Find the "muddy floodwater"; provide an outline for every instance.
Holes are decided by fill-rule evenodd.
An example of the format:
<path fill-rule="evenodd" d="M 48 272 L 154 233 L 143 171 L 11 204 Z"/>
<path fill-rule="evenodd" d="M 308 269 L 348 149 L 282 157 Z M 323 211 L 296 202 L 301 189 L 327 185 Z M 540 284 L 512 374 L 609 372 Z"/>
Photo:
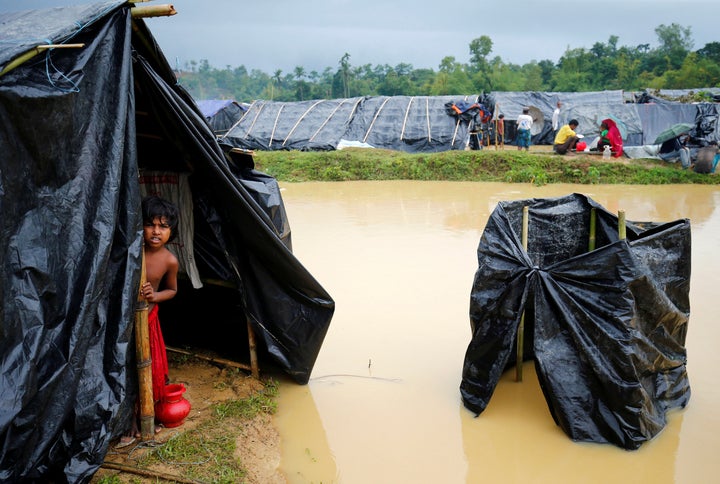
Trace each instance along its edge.
<path fill-rule="evenodd" d="M 293 249 L 297 257 L 336 301 L 336 311 L 308 386 L 281 381 L 279 408 L 274 420 L 282 439 L 281 469 L 290 483 L 356 484 L 407 483 L 681 483 L 720 482 L 720 458 L 720 259 L 717 252 L 720 239 L 720 188 L 708 186 L 625 186 L 553 185 L 541 187 L 502 183 L 386 181 L 382 182 L 282 183 L 283 196 L 292 230 Z M 606 444 L 573 443 L 554 423 L 539 386 L 532 361 L 523 366 L 523 382 L 516 382 L 514 370 L 505 373 L 484 413 L 477 417 L 462 405 L 459 389 L 464 355 L 471 337 L 469 315 L 470 292 L 477 264 L 476 250 L 486 221 L 499 201 L 562 196 L 576 192 L 588 195 L 610 211 L 625 210 L 627 220 L 665 222 L 687 217 L 691 221 L 692 239 L 691 313 L 686 344 L 692 396 L 686 409 L 670 411 L 665 430 L 633 452 Z"/>

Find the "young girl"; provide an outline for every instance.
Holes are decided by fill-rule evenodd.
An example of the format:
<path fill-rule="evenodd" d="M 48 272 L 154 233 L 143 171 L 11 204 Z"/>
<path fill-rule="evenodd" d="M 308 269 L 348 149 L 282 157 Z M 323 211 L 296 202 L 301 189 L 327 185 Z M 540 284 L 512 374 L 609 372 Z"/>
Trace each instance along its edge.
<path fill-rule="evenodd" d="M 144 243 L 146 274 L 146 281 L 141 288 L 141 293 L 149 305 L 148 321 L 152 364 L 153 397 L 156 402 L 163 396 L 168 379 L 168 368 L 166 352 L 158 315 L 158 303 L 171 299 L 177 294 L 177 278 L 179 263 L 176 257 L 167 249 L 166 244 L 176 236 L 178 224 L 178 213 L 176 207 L 166 200 L 155 196 L 145 197 L 142 203 Z"/>
<path fill-rule="evenodd" d="M 177 294 L 177 278 L 179 263 L 176 257 L 167 249 L 166 244 L 176 236 L 178 224 L 178 212 L 175 205 L 157 196 L 149 196 L 142 200 L 143 233 L 146 275 L 146 282 L 140 287 L 140 294 L 148 303 L 148 323 L 149 341 L 152 364 L 152 382 L 154 403 L 162 398 L 169 379 L 167 357 L 158 315 L 158 303 L 169 300 Z M 122 437 L 115 448 L 119 449 L 131 445 L 139 436 L 137 421 L 137 415 L 134 415 L 131 431 Z M 155 428 L 156 433 L 161 429 Z"/>

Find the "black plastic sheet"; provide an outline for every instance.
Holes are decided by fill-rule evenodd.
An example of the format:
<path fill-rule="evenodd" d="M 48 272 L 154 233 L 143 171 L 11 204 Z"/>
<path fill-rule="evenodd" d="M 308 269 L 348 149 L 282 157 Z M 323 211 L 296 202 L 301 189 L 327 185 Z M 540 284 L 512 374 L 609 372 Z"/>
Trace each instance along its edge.
<path fill-rule="evenodd" d="M 668 223 L 627 223 L 627 240 L 618 240 L 618 219 L 586 196 L 576 194 L 554 199 L 534 199 L 500 203 L 487 223 L 478 248 L 478 266 L 471 294 L 470 311 L 472 338 L 466 353 L 460 390 L 465 407 L 478 414 L 485 410 L 502 373 L 515 361 L 515 346 L 521 314 L 525 313 L 524 359 L 533 358 L 541 387 L 555 422 L 575 441 L 610 443 L 626 449 L 635 449 L 665 428 L 667 410 L 687 405 L 691 394 L 686 369 L 685 339 L 689 315 L 690 245 L 690 222 L 684 219 Z M 597 216 L 596 249 L 588 252 L 590 213 L 594 207 Z M 523 206 L 529 207 L 528 251 L 522 249 L 521 238 Z"/>
<path fill-rule="evenodd" d="M 231 166 L 201 112 L 184 91 L 142 20 L 132 19 L 128 2 L 116 1 L 91 6 L 0 15 L 0 39 L 13 48 L 0 49 L 0 65 L 7 65 L 18 53 L 13 38 L 21 43 L 41 32 L 49 35 L 33 44 L 69 41 L 86 44 L 82 49 L 52 49 L 0 76 L 0 261 L 3 269 L 0 278 L 0 482 L 88 482 L 102 463 L 111 441 L 129 428 L 137 395 L 134 331 L 135 305 L 140 276 L 141 230 L 139 170 L 176 170 L 190 173 L 201 276 L 222 279 L 223 286 L 202 288 L 216 315 L 233 314 L 233 318 L 216 317 L 223 326 L 203 336 L 209 346 L 247 347 L 247 323 L 251 323 L 263 352 L 298 383 L 307 383 L 334 311 L 334 301 L 290 251 L 288 226 L 276 183 L 252 169 Z M 199 293 L 173 299 L 181 316 L 190 312 L 182 303 L 203 307 Z M 187 331 L 203 331 L 196 318 Z"/>

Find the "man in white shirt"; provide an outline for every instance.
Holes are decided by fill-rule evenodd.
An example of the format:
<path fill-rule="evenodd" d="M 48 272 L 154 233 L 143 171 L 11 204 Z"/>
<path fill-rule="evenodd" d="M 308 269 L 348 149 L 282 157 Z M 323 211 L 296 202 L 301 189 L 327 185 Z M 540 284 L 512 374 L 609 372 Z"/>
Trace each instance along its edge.
<path fill-rule="evenodd" d="M 559 128 L 559 118 L 560 110 L 562 103 L 559 101 L 557 101 L 556 107 L 553 112 L 552 119 L 552 129 L 556 135 Z"/>
<path fill-rule="evenodd" d="M 531 141 L 531 129 L 533 122 L 533 118 L 529 114 L 529 108 L 524 108 L 522 112 L 518 117 L 516 122 L 517 124 L 517 138 L 516 143 L 518 150 L 522 150 L 523 148 L 528 152 Z"/>

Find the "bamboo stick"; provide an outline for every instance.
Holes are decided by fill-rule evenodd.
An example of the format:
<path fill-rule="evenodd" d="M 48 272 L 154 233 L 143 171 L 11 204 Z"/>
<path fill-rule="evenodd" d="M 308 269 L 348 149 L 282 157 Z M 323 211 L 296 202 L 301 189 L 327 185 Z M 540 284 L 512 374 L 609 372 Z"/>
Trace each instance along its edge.
<path fill-rule="evenodd" d="M 152 362 L 149 341 L 148 314 L 148 305 L 139 288 L 135 314 L 135 327 L 136 353 L 139 388 L 139 406 L 141 439 L 144 441 L 154 439 L 154 404 L 152 390 Z M 146 281 L 145 254 L 143 246 L 141 261 L 141 268 L 140 289 Z"/>
<path fill-rule="evenodd" d="M 498 135 L 497 131 L 498 123 L 497 117 L 495 120 L 494 118 L 494 133 L 495 149 L 496 151 L 499 149 L 498 146 Z"/>
<path fill-rule="evenodd" d="M 516 381 L 520 382 L 523 378 L 523 362 L 524 330 L 524 323 L 525 311 L 523 311 L 518 328 L 517 338 L 516 359 Z M 529 207 L 523 207 L 522 224 L 522 241 L 523 249 L 527 252 L 528 240 L 529 214 Z"/>
<path fill-rule="evenodd" d="M 200 359 L 214 363 L 241 369 L 252 371 L 252 367 L 249 365 L 227 359 L 217 357 L 213 357 L 196 353 L 178 348 L 166 346 L 167 351 L 185 355 Z"/>
<path fill-rule="evenodd" d="M 254 330 L 251 325 L 250 319 L 248 316 L 247 321 L 247 330 L 248 334 L 249 346 L 251 365 L 251 370 L 253 378 L 259 379 L 259 367 L 257 355 L 257 347 Z"/>
<path fill-rule="evenodd" d="M 407 106 L 405 110 L 403 121 L 399 138 L 402 141 L 404 137 L 404 134 L 408 117 L 409 115 L 409 111 L 412 105 L 415 96 L 411 96 L 408 102 Z"/>
<path fill-rule="evenodd" d="M 319 104 L 325 102 L 325 100 L 318 100 L 302 114 L 289 132 L 286 136 L 284 142 L 283 140 L 282 146 L 284 146 L 295 130 L 298 126 L 311 110 L 312 110 Z"/>
<path fill-rule="evenodd" d="M 131 16 L 134 18 L 143 18 L 165 16 L 171 16 L 177 14 L 177 12 L 172 4 L 164 4 L 160 5 L 146 5 L 134 7 L 131 7 Z"/>
<path fill-rule="evenodd" d="M 345 100 L 342 100 L 333 110 L 330 114 L 325 120 L 318 128 L 308 140 L 312 142 L 319 132 L 321 131 L 334 115 L 337 111 L 345 102 Z"/>
<path fill-rule="evenodd" d="M 77 43 L 73 44 L 45 44 L 39 45 L 35 48 L 40 51 L 43 51 L 51 49 L 61 49 L 78 48 L 82 48 L 86 45 L 83 43 Z"/>
<path fill-rule="evenodd" d="M 626 238 L 626 222 L 625 213 L 623 210 L 619 210 L 618 213 L 618 231 L 619 239 L 621 240 L 625 240 Z"/>
<path fill-rule="evenodd" d="M 385 105 L 390 99 L 390 97 L 387 97 L 378 109 L 370 125 L 367 130 L 365 135 L 363 139 L 363 142 L 367 142 L 367 140 L 374 126 L 375 121 L 376 121 Z"/>
<path fill-rule="evenodd" d="M 160 479 L 165 481 L 182 483 L 185 484 L 202 484 L 202 481 L 187 479 L 183 477 L 156 471 L 131 466 L 115 462 L 106 462 L 101 465 L 102 468 L 114 470 L 138 475 L 151 478 L 154 480 Z"/>
<path fill-rule="evenodd" d="M 60 48 L 82 48 L 86 45 L 82 43 L 76 44 L 43 44 L 36 46 L 9 62 L 0 72 L 0 76 L 5 74 L 18 67 L 46 50 Z"/>
<path fill-rule="evenodd" d="M 590 221 L 589 234 L 588 251 L 592 251 L 595 250 L 596 244 L 596 209 L 592 208 L 590 212 Z"/>
<path fill-rule="evenodd" d="M 284 102 L 280 107 L 277 113 L 274 123 L 272 131 L 270 137 L 268 145 L 268 148 L 271 148 L 272 143 L 274 138 L 278 123 L 282 112 L 285 106 Z"/>

